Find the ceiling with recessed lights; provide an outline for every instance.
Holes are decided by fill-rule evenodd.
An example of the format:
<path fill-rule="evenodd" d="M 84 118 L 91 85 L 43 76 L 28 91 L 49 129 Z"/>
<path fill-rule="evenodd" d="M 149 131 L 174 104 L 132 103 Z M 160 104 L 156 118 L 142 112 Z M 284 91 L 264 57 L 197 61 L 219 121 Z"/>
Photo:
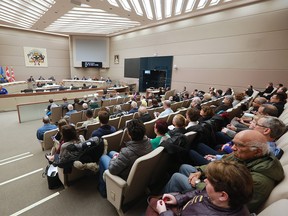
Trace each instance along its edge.
<path fill-rule="evenodd" d="M 84 35 L 107 36 L 119 35 L 124 33 L 167 23 L 183 19 L 187 19 L 202 15 L 245 5 L 257 2 L 262 0 L 0 0 L 0 25 L 43 31 L 53 33 L 57 33 L 71 35 Z"/>

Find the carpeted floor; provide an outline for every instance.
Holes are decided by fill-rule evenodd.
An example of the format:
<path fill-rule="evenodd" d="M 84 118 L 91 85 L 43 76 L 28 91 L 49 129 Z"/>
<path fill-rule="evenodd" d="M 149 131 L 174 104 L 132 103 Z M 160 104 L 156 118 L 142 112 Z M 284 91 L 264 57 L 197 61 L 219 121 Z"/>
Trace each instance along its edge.
<path fill-rule="evenodd" d="M 42 151 L 36 137 L 36 131 L 42 124 L 41 120 L 33 121 L 22 123 L 18 123 L 17 111 L 0 113 L 0 123 L 1 127 L 0 134 L 1 139 L 0 146 L 0 203 L 0 216 L 13 215 L 24 215 L 35 216 L 44 215 L 98 215 L 109 216 L 118 215 L 117 211 L 107 200 L 102 198 L 97 190 L 97 179 L 95 175 L 89 175 L 73 183 L 69 188 L 65 189 L 63 187 L 53 190 L 48 189 L 47 179 L 42 177 L 42 173 L 47 164 L 44 154 L 47 153 Z M 144 199 L 124 214 L 127 216 L 144 215 L 146 206 L 145 200 Z"/>

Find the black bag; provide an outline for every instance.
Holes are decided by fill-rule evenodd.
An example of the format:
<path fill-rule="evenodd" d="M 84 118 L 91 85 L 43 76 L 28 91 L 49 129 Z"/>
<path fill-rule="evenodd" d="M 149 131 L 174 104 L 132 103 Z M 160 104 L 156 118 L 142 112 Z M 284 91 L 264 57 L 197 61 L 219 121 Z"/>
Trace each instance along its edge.
<path fill-rule="evenodd" d="M 42 175 L 43 178 L 47 177 L 48 184 L 48 188 L 51 189 L 56 189 L 62 186 L 62 182 L 60 180 L 58 176 L 58 172 L 57 167 L 53 166 L 53 164 L 49 164 L 51 165 L 47 165 L 47 168 L 46 166 L 45 170 Z"/>

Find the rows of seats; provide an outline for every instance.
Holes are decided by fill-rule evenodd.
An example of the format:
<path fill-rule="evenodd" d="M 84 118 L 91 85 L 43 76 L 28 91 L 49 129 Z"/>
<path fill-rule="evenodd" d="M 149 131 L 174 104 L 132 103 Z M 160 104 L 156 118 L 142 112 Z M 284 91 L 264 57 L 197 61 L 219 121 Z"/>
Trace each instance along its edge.
<path fill-rule="evenodd" d="M 263 206 L 260 210 L 259 216 L 269 216 L 275 214 L 277 211 L 277 215 L 281 212 L 285 212 L 285 216 L 287 214 L 288 208 L 288 131 L 282 135 L 276 142 L 277 146 L 281 148 L 284 152 L 283 156 L 281 157 L 280 162 L 282 165 L 284 170 L 285 176 L 283 180 L 273 189 L 269 197 Z M 287 127 L 288 125 L 288 112 L 287 103 L 283 112 L 279 117 L 279 119 L 283 121 Z M 270 213 L 273 212 L 272 214 Z"/>

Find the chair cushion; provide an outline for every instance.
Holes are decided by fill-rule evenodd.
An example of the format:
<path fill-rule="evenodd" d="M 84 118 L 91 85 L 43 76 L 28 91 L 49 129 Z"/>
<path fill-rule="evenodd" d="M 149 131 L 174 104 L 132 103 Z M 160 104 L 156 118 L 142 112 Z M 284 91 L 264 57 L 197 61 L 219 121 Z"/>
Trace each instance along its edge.
<path fill-rule="evenodd" d="M 287 215 L 288 207 L 288 199 L 281 199 L 273 203 L 266 208 L 257 215 L 260 216 L 269 216 L 277 214 L 277 216 L 285 216 Z"/>

